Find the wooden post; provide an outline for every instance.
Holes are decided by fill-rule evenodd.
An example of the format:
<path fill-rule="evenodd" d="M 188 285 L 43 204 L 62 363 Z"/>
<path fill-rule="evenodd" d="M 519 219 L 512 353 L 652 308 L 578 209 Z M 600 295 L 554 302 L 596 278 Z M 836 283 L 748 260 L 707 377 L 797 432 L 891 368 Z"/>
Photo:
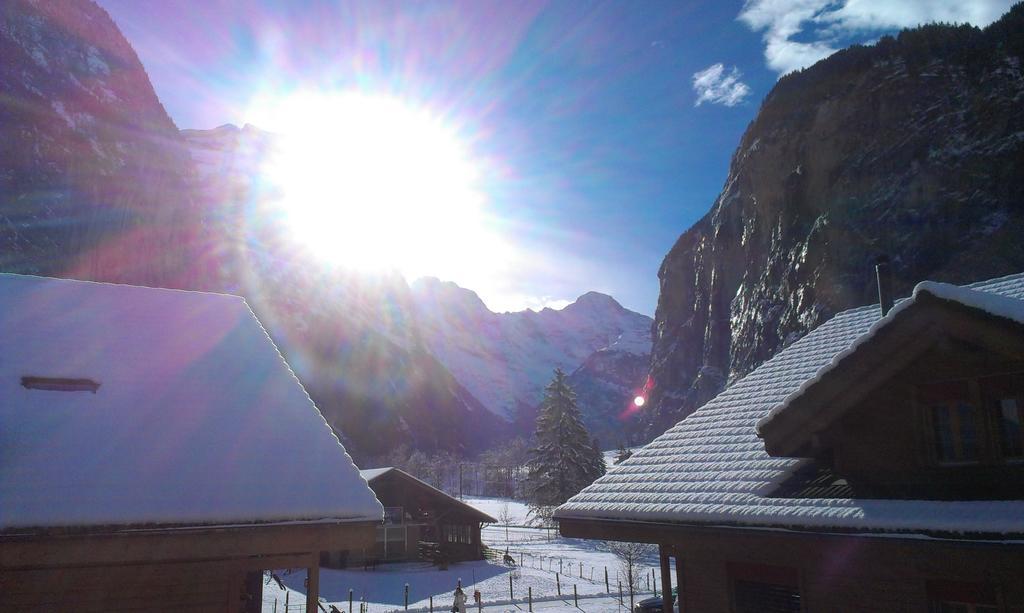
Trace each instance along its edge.
<path fill-rule="evenodd" d="M 606 593 L 610 593 L 609 580 L 608 571 L 606 565 L 604 568 L 604 578 L 606 586 Z"/>
<path fill-rule="evenodd" d="M 432 593 L 429 597 L 429 612 L 432 613 L 433 613 L 433 602 Z"/>
<path fill-rule="evenodd" d="M 530 613 L 532 613 L 533 609 L 532 608 L 532 586 L 528 586 L 528 609 Z"/>
<path fill-rule="evenodd" d="M 308 585 L 306 599 L 306 609 L 307 613 L 316 613 L 318 609 L 319 573 L 319 554 L 312 554 L 312 563 L 307 569 L 307 581 Z"/>
<path fill-rule="evenodd" d="M 621 580 L 617 580 L 618 585 L 619 599 L 620 606 L 624 605 L 623 593 L 622 591 Z"/>
<path fill-rule="evenodd" d="M 349 608 L 348 606 L 349 613 L 353 613 L 353 588 L 352 590 L 350 587 L 348 596 L 350 597 L 348 598 L 349 604 Z"/>
<path fill-rule="evenodd" d="M 560 582 L 560 577 L 559 573 L 556 573 L 556 584 L 557 594 L 560 598 L 561 595 Z"/>
<path fill-rule="evenodd" d="M 578 597 L 577 588 L 576 584 L 573 585 L 574 601 L 574 605 L 577 609 L 578 607 Z"/>
<path fill-rule="evenodd" d="M 582 566 L 582 562 L 579 562 L 579 578 L 583 579 Z"/>
<path fill-rule="evenodd" d="M 513 584 L 512 575 L 510 572 L 509 577 L 509 588 L 510 600 L 514 600 L 513 589 Z"/>
<path fill-rule="evenodd" d="M 520 556 L 520 565 L 522 568 L 523 564 L 523 554 L 521 551 Z"/>
<path fill-rule="evenodd" d="M 684 592 L 683 585 L 684 587 L 683 578 L 683 560 L 677 553 L 675 559 L 676 569 L 676 599 L 680 613 L 683 613 L 684 609 L 684 600 L 683 596 Z"/>
<path fill-rule="evenodd" d="M 277 613 L 277 608 L 278 600 L 276 596 L 275 598 L 273 612 L 273 613 Z"/>
<path fill-rule="evenodd" d="M 671 574 L 669 558 L 669 548 L 665 545 L 659 545 L 659 556 L 662 585 L 662 611 L 672 611 L 673 607 L 671 592 Z"/>
<path fill-rule="evenodd" d="M 409 584 L 405 582 L 404 589 L 404 609 L 408 611 L 409 595 Z"/>

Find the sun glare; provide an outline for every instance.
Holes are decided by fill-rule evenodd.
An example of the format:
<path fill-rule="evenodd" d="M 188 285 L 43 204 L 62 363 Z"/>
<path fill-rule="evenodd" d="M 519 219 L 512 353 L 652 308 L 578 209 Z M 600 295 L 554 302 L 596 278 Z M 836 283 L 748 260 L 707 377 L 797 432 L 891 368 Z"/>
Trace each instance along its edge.
<path fill-rule="evenodd" d="M 488 265 L 499 252 L 486 227 L 478 173 L 467 150 L 454 131 L 430 113 L 388 97 L 351 93 L 331 95 L 294 95 L 261 110 L 263 124 L 281 137 L 280 146 L 263 172 L 275 190 L 275 206 L 279 206 L 296 241 L 333 264 L 365 270 L 397 270 L 410 278 L 425 275 L 464 277 L 467 267 Z"/>

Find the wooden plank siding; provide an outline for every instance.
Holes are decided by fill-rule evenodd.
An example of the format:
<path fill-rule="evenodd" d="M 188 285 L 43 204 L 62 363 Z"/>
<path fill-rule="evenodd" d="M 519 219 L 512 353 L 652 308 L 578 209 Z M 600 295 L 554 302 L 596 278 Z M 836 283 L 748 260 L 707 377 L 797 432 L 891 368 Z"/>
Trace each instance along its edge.
<path fill-rule="evenodd" d="M 797 574 L 804 613 L 880 611 L 918 613 L 928 610 L 928 581 L 953 581 L 991 586 L 999 595 L 1001 613 L 1024 613 L 1024 544 L 808 533 L 753 529 L 566 519 L 560 521 L 561 534 L 571 537 L 656 543 L 664 554 L 677 557 L 677 584 L 684 579 L 680 610 L 715 613 L 732 611 L 729 564 L 762 565 Z"/>
<path fill-rule="evenodd" d="M 30 611 L 58 607 L 83 612 L 128 611 L 209 611 L 242 613 L 245 609 L 245 580 L 249 573 L 278 568 L 308 568 L 310 573 L 307 605 L 316 606 L 319 560 L 321 547 L 364 547 L 372 545 L 376 523 L 344 524 L 326 523 L 236 528 L 220 528 L 60 536 L 0 537 L 0 611 Z"/>

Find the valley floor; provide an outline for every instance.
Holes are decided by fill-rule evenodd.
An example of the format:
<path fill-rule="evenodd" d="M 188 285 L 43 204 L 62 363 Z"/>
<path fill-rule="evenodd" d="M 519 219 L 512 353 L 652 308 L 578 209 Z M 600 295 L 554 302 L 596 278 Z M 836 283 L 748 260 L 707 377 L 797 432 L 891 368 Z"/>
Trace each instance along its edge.
<path fill-rule="evenodd" d="M 627 611 L 629 604 L 628 588 L 624 587 L 623 605 L 618 602 L 619 562 L 603 542 L 563 538 L 553 529 L 524 526 L 528 521 L 525 504 L 503 499 L 465 498 L 466 502 L 496 517 L 507 503 L 512 526 L 488 525 L 483 530 L 483 543 L 502 553 L 507 549 L 519 565 L 514 569 L 489 560 L 456 564 L 443 571 L 424 563 L 379 565 L 375 571 L 320 569 L 320 593 L 324 611 L 331 612 L 331 605 L 347 613 L 349 590 L 353 592 L 353 611 L 359 611 L 360 602 L 365 602 L 370 612 L 403 611 L 405 584 L 409 585 L 409 610 L 428 611 L 432 598 L 435 612 L 450 611 L 454 591 L 459 579 L 471 601 L 474 590 L 480 590 L 485 612 L 528 610 L 527 597 L 532 592 L 535 610 L 573 610 L 573 587 L 579 596 L 579 611 L 596 612 Z M 282 590 L 273 580 L 264 585 L 263 613 L 281 613 L 303 611 L 305 571 L 293 573 L 277 572 L 286 589 Z M 650 596 L 654 588 L 649 584 L 657 578 L 657 551 L 643 561 L 644 572 L 637 600 Z M 286 598 L 291 607 L 285 611 Z"/>

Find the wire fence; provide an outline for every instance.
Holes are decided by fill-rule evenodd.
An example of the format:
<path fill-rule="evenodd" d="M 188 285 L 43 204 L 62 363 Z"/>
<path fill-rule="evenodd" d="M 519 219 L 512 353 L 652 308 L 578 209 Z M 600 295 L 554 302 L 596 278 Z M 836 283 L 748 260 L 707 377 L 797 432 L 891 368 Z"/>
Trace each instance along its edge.
<path fill-rule="evenodd" d="M 636 598 L 660 593 L 659 577 L 654 568 L 647 565 L 641 565 L 631 593 L 629 581 L 616 565 L 595 564 L 591 561 L 561 555 L 555 556 L 511 548 L 506 551 L 488 547 L 485 553 L 486 560 L 509 567 L 506 587 L 497 588 L 493 582 L 481 591 L 481 586 L 466 586 L 467 610 L 472 611 L 483 607 L 507 604 L 526 605 L 531 612 L 533 602 L 556 600 L 572 600 L 577 608 L 579 601 L 597 597 L 614 597 L 626 610 Z M 399 586 L 389 597 L 389 602 L 403 602 L 403 606 L 366 602 L 366 596 L 350 588 L 347 602 L 329 604 L 321 601 L 319 608 L 324 613 L 366 613 L 390 611 L 432 611 L 444 612 L 452 610 L 453 598 L 448 593 L 426 596 L 410 594 L 407 586 Z M 284 596 L 265 596 L 263 611 L 273 613 L 293 613 L 306 611 L 305 598 L 297 592 L 286 591 Z M 523 570 L 542 571 L 554 579 L 555 590 L 534 594 L 536 582 L 523 575 Z M 411 604 L 420 603 L 427 600 L 427 607 L 410 608 Z M 274 580 L 274 575 L 268 575 L 267 584 Z"/>

